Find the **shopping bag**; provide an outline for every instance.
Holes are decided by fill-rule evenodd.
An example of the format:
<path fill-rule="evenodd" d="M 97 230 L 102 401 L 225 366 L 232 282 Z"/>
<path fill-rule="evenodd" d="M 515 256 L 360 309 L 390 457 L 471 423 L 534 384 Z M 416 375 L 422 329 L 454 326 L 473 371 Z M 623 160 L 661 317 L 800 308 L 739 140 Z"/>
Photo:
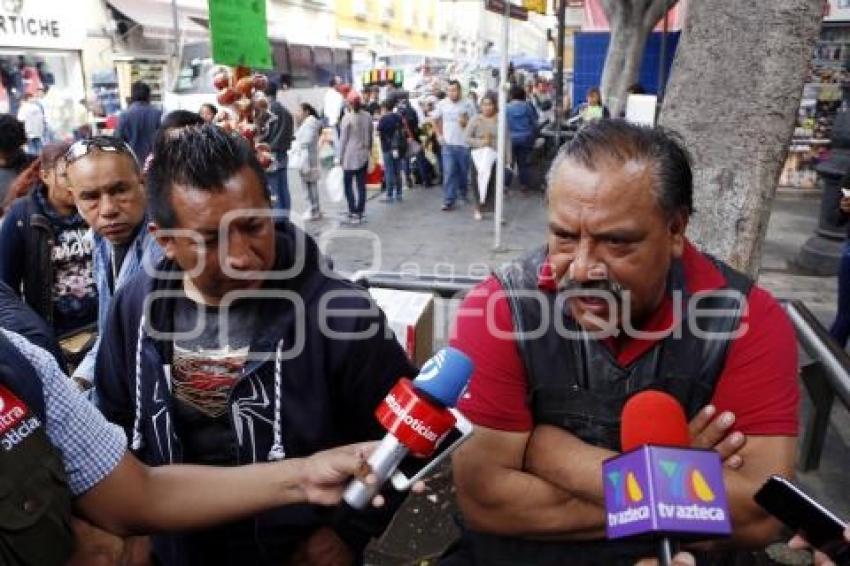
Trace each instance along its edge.
<path fill-rule="evenodd" d="M 308 155 L 307 151 L 302 148 L 291 148 L 287 153 L 287 165 L 288 169 L 300 171 L 304 170 L 307 163 Z"/>
<path fill-rule="evenodd" d="M 334 162 L 336 158 L 336 153 L 332 144 L 328 142 L 321 145 L 319 149 L 318 156 L 319 161 L 322 167 L 329 168 L 333 167 Z"/>
<path fill-rule="evenodd" d="M 325 184 L 328 197 L 333 202 L 339 202 L 343 199 L 344 193 L 344 173 L 342 167 L 338 166 L 334 166 L 328 173 L 326 177 Z"/>
<path fill-rule="evenodd" d="M 489 182 L 494 163 L 496 162 L 497 156 L 497 152 L 488 146 L 474 149 L 471 153 L 472 158 L 477 174 L 478 189 L 480 196 L 480 202 L 484 205 L 487 195 Z"/>

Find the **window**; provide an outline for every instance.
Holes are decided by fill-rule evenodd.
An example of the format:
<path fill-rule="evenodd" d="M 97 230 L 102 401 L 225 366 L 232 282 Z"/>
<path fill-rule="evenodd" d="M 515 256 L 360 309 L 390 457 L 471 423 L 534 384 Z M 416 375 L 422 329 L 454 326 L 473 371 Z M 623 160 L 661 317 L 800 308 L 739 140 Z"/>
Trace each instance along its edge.
<path fill-rule="evenodd" d="M 184 46 L 180 69 L 173 89 L 175 93 L 184 94 L 216 93 L 212 83 L 215 68 L 211 55 L 211 48 L 209 43 L 197 43 Z"/>
<path fill-rule="evenodd" d="M 291 67 L 290 72 L 292 80 L 292 88 L 300 88 L 311 87 L 315 85 L 315 76 L 313 64 L 313 56 L 311 46 L 288 44 L 289 60 Z"/>
<path fill-rule="evenodd" d="M 417 9 L 417 2 L 408 1 L 403 3 L 403 24 L 405 30 L 412 30 L 416 26 L 417 14 L 416 7 Z M 422 6 L 418 6 L 420 12 L 421 14 Z"/>
<path fill-rule="evenodd" d="M 286 44 L 282 42 L 272 42 L 272 58 L 275 71 L 282 74 L 287 74 L 291 75 L 291 67 L 288 56 Z"/>
<path fill-rule="evenodd" d="M 327 85 L 332 77 L 336 74 L 334 64 L 333 49 L 325 47 L 316 47 L 314 50 L 314 55 L 316 79 L 316 84 L 321 85 Z"/>
<path fill-rule="evenodd" d="M 346 82 L 351 83 L 352 81 L 352 54 L 350 50 L 344 49 L 335 49 L 333 52 L 334 65 L 335 69 L 335 74 L 343 78 Z"/>
<path fill-rule="evenodd" d="M 353 0 L 353 9 L 355 17 L 365 19 L 368 17 L 368 5 L 367 0 Z"/>
<path fill-rule="evenodd" d="M 393 5 L 392 0 L 382 0 L 380 18 L 381 22 L 385 24 L 390 24 L 395 17 L 395 11 Z M 406 2 L 406 4 L 410 4 L 412 2 Z"/>

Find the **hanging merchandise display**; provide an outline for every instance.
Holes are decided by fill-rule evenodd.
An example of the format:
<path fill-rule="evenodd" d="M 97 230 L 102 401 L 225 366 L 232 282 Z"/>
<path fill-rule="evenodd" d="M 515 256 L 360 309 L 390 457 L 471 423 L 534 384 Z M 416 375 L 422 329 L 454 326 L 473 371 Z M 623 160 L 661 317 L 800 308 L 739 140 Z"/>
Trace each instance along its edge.
<path fill-rule="evenodd" d="M 275 164 L 270 146 L 266 143 L 255 143 L 255 138 L 264 135 L 270 115 L 269 108 L 270 104 L 264 93 L 268 85 L 268 78 L 262 74 L 251 74 L 250 68 L 242 67 L 229 68 L 221 66 L 213 78 L 213 87 L 218 90 L 217 101 L 220 109 L 214 120 L 215 124 L 228 132 L 236 132 L 244 138 L 255 151 L 258 160 L 263 168 L 267 169 Z"/>
<path fill-rule="evenodd" d="M 362 81 L 364 87 L 393 85 L 397 88 L 401 88 L 404 81 L 404 71 L 400 69 L 384 68 L 376 68 L 369 70 L 363 72 Z"/>

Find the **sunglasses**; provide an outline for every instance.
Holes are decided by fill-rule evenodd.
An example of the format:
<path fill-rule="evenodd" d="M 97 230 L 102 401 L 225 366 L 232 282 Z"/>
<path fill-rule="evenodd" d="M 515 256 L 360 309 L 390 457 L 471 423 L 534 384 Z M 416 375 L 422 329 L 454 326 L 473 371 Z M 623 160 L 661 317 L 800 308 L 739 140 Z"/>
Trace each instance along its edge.
<path fill-rule="evenodd" d="M 76 161 L 91 153 L 95 149 L 109 153 L 123 153 L 132 157 L 134 162 L 138 163 L 136 156 L 131 147 L 123 141 L 117 138 L 109 136 L 96 136 L 90 138 L 79 140 L 73 143 L 66 152 L 63 160 L 66 167 Z"/>

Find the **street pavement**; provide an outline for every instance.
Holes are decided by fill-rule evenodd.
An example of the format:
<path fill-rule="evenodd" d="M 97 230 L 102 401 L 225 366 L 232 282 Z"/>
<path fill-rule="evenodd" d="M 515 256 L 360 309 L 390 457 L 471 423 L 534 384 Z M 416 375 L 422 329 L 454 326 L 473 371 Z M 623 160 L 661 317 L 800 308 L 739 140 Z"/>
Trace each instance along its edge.
<path fill-rule="evenodd" d="M 545 206 L 541 192 L 529 195 L 510 194 L 505 201 L 502 250 L 493 250 L 493 215 L 482 221 L 473 220 L 472 206 L 462 206 L 450 212 L 441 212 L 442 192 L 440 187 L 405 191 L 403 203 L 380 203 L 375 192 L 371 192 L 367 208 L 367 223 L 356 228 L 340 227 L 339 211 L 345 210 L 345 203 L 323 202 L 324 217 L 321 221 L 302 223 L 299 213 L 306 208 L 303 192 L 295 179 L 291 179 L 295 222 L 304 225 L 306 230 L 324 244 L 338 271 L 349 274 L 366 269 L 428 274 L 482 275 L 532 246 L 543 243 L 545 236 Z M 779 192 L 774 203 L 763 251 L 759 283 L 780 298 L 800 298 L 824 324 L 828 325 L 835 311 L 837 278 L 806 275 L 795 266 L 794 260 L 800 248 L 816 227 L 820 196 L 813 190 L 793 189 Z M 437 556 L 458 534 L 452 515 L 456 512 L 448 469 L 429 480 L 429 494 L 411 497 L 381 541 L 369 548 L 369 563 L 378 565 L 421 564 Z M 805 488 L 845 518 L 850 517 L 850 495 L 847 491 L 846 467 L 850 459 L 850 418 L 846 409 L 838 403 L 834 409 L 820 470 L 799 474 L 798 478 Z M 805 558 L 776 546 L 769 551 L 782 564 L 806 564 Z M 442 318 L 442 328 L 435 328 L 438 342 L 444 341 L 446 328 L 451 318 L 450 314 Z M 803 394 L 802 424 L 809 411 L 809 402 Z"/>
<path fill-rule="evenodd" d="M 420 188 L 404 191 L 403 202 L 382 203 L 378 191 L 370 191 L 366 211 L 367 223 L 357 227 L 341 226 L 339 213 L 347 210 L 345 202 L 333 203 L 325 199 L 322 204 L 324 218 L 317 222 L 303 222 L 299 216 L 306 207 L 303 193 L 296 183 L 292 191 L 294 212 L 292 218 L 318 240 L 329 240 L 326 252 L 334 261 L 337 270 L 348 274 L 365 269 L 413 272 L 466 275 L 487 274 L 487 270 L 511 259 L 527 247 L 543 242 L 545 236 L 544 209 L 541 192 L 528 195 L 510 194 L 505 201 L 502 251 L 493 251 L 493 214 L 486 214 L 483 221 L 473 220 L 473 206 L 458 202 L 456 208 L 448 212 L 441 211 L 442 187 Z M 372 238 L 379 241 L 379 252 L 372 247 Z"/>

